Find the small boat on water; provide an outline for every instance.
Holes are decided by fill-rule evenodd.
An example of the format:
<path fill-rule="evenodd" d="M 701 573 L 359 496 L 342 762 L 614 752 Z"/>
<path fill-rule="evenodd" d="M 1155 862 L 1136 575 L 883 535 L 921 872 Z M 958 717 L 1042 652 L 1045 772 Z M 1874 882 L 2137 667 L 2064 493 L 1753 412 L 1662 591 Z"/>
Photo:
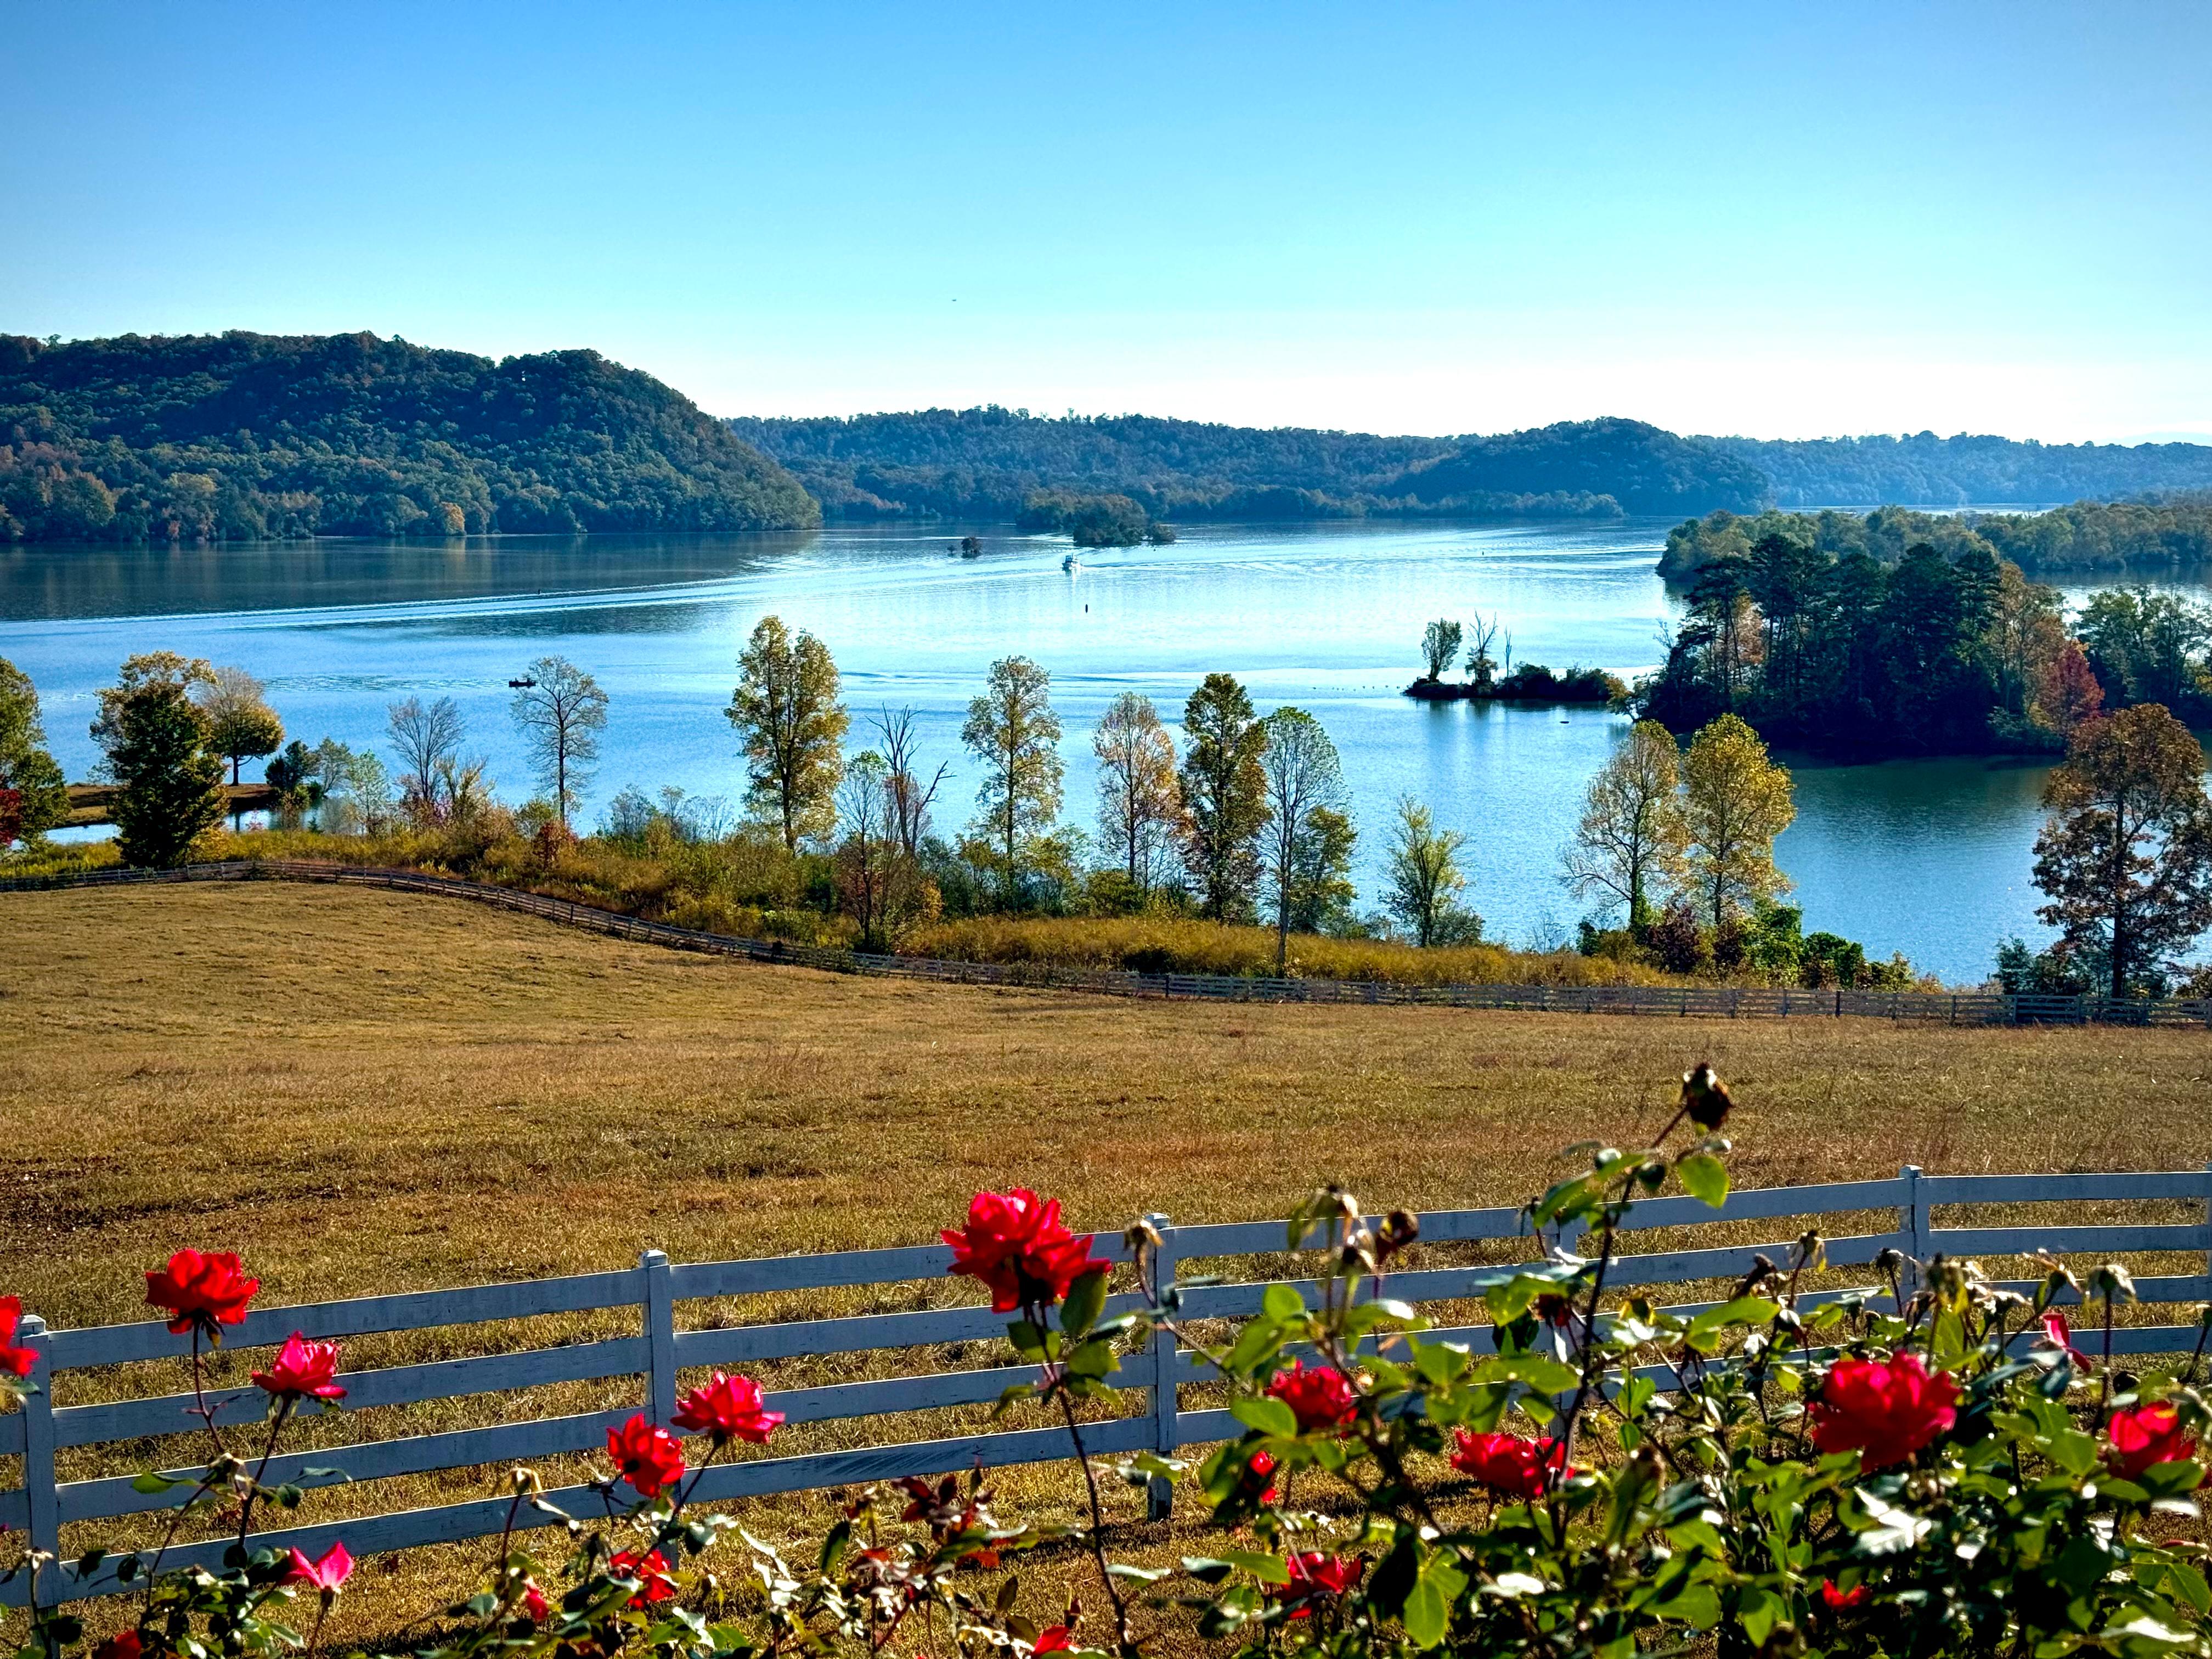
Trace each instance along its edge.
<path fill-rule="evenodd" d="M 1071 573 L 1078 572 L 1081 568 L 1079 558 L 1074 553 L 1071 552 L 1064 557 L 1061 567 L 1063 570 Z"/>

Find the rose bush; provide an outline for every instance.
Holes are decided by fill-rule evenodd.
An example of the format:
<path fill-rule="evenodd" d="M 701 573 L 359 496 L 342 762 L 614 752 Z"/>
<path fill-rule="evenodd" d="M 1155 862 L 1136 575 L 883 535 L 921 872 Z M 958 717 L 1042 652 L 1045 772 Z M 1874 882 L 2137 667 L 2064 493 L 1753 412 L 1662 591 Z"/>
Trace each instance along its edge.
<path fill-rule="evenodd" d="M 954 1271 L 983 1285 L 1033 1377 L 1006 1395 L 1056 1412 L 1079 1453 L 1086 1518 L 1049 1525 L 1000 1519 L 981 1475 L 906 1480 L 848 1496 L 830 1534 L 799 1563 L 691 1501 L 707 1469 L 738 1446 L 765 1444 L 781 1422 L 752 1379 L 720 1374 L 680 1397 L 672 1428 L 704 1437 L 703 1456 L 641 1415 L 610 1433 L 600 1517 L 553 1510 L 532 1471 L 512 1472 L 507 1521 L 477 1593 L 447 1612 L 430 1659 L 804 1659 L 848 1653 L 1022 1659 L 1057 1652 L 1176 1656 L 1205 1647 L 1254 1659 L 1410 1659 L 1415 1653 L 1620 1659 L 1643 1653 L 1982 1659 L 2212 1657 L 2204 1544 L 2193 1539 L 2207 1408 L 2193 1383 L 2212 1315 L 2179 1376 L 2129 1373 L 2112 1358 L 2113 1308 L 2133 1291 L 2124 1270 L 2101 1267 L 2081 1286 L 2055 1266 L 2032 1297 L 1990 1284 L 1972 1263 L 1881 1258 L 1892 1294 L 1808 1295 L 1800 1283 L 1823 1259 L 1809 1233 L 1778 1264 L 1761 1258 L 1718 1304 L 1676 1312 L 1607 1292 L 1619 1237 L 1635 1206 L 1674 1185 L 1717 1206 L 1726 1199 L 1728 1090 L 1702 1066 L 1685 1079 L 1676 1114 L 1647 1149 L 1577 1148 L 1583 1165 L 1528 1206 L 1531 1230 L 1580 1245 L 1481 1276 L 1494 1352 L 1443 1336 L 1389 1290 L 1419 1225 L 1400 1212 L 1377 1225 L 1341 1190 L 1319 1193 L 1290 1224 L 1314 1291 L 1271 1284 L 1258 1314 L 1218 1344 L 1183 1318 L 1184 1284 L 1159 1279 L 1158 1235 L 1140 1221 L 1122 1237 L 1130 1291 L 1108 1312 L 1110 1264 L 1032 1191 L 979 1194 L 951 1243 Z M 216 1659 L 313 1647 L 351 1564 L 341 1544 L 319 1560 L 252 1547 L 253 1504 L 297 1500 L 259 1483 L 289 1413 L 340 1398 L 336 1349 L 295 1336 L 257 1379 L 276 1401 L 258 1468 L 228 1452 L 206 1411 L 214 1455 L 178 1514 L 221 1494 L 244 1511 L 222 1568 L 163 1574 L 158 1549 L 128 1576 L 148 1585 L 133 1626 L 94 1659 Z M 1083 1437 L 1121 1361 L 1161 1330 L 1204 1357 L 1242 1433 L 1191 1463 L 1144 1453 L 1103 1468 Z M 1166 1567 L 1114 1560 L 1101 1480 L 1182 1483 L 1204 1500 L 1212 1540 Z M 148 1289 L 198 1348 L 240 1320 L 256 1285 L 234 1258 L 180 1252 Z M 1035 1625 L 1019 1613 L 1025 1553 L 1075 1545 L 1103 1607 Z M 54 1659 L 84 1639 L 73 1614 L 34 1607 L 28 1655 Z M 2102 1313 L 2102 1352 L 2087 1352 L 2058 1305 L 2078 1298 Z M 0 1388 L 27 1386 L 9 1358 L 16 1310 L 0 1300 Z M 320 1604 L 304 1637 L 280 1615 L 308 1589 Z M 562 1551 L 543 1560 L 518 1540 L 550 1524 Z M 726 1540 L 745 1562 L 735 1576 L 711 1553 Z"/>

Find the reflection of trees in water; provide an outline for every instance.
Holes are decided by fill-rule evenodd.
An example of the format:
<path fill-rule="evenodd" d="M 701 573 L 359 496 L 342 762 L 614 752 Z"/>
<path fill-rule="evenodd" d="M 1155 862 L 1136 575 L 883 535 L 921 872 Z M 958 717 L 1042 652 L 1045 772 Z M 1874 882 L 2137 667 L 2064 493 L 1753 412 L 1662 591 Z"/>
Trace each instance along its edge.
<path fill-rule="evenodd" d="M 309 543 L 192 547 L 40 544 L 0 550 L 0 618 L 49 619 L 409 603 L 707 580 L 745 574 L 809 550 L 820 539 L 817 532 L 719 536 L 648 537 L 477 538 L 440 542 L 382 543 L 332 538 Z"/>

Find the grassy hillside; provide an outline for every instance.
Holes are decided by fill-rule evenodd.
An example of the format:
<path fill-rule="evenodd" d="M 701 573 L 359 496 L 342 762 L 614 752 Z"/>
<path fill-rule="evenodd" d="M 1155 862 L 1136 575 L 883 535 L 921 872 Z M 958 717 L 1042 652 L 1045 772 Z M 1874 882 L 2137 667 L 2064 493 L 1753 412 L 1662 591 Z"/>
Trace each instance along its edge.
<path fill-rule="evenodd" d="M 1557 1149 L 1584 1135 L 1616 1139 L 1655 1129 L 1683 1067 L 1710 1056 L 1735 1085 L 1738 1182 L 1761 1186 L 1890 1174 L 1907 1160 L 1942 1171 L 2197 1167 L 2212 1151 L 2203 1036 L 2186 1031 L 1912 1030 L 1856 1020 L 1766 1024 L 1356 1007 L 1194 1006 L 850 980 L 627 945 L 451 901 L 275 884 L 0 895 L 9 968 L 0 985 L 0 1133 L 14 1151 L 0 1232 L 3 1286 L 60 1326 L 143 1318 L 139 1273 L 181 1244 L 240 1250 L 263 1278 L 265 1304 L 628 1266 L 649 1244 L 684 1260 L 927 1242 L 978 1187 L 1025 1182 L 1065 1196 L 1074 1225 L 1111 1229 L 1147 1207 L 1192 1222 L 1278 1216 L 1332 1176 L 1375 1201 L 1434 1206 L 1518 1203 L 1562 1169 Z M 471 1545 L 366 1562 L 331 1620 L 331 1651 L 387 1633 L 453 1595 L 485 1551 Z M 621 1403 L 617 1387 L 580 1383 L 491 1400 L 355 1412 L 310 1425 L 324 1444 Z M 404 1363 L 635 1329 L 619 1313 L 348 1343 L 350 1365 Z M 953 1282 L 684 1309 L 691 1322 L 897 1309 L 971 1299 Z M 484 1468 L 310 1494 L 301 1518 L 482 1496 L 503 1473 Z M 980 1354 L 928 1352 L 760 1368 L 779 1387 L 978 1363 Z M 1171 1528 L 1143 1526 L 1132 1492 L 1113 1492 L 1113 1519 L 1138 1560 L 1212 1547 L 1184 1504 Z M 1005 1510 L 1066 1512 L 1078 1497 L 1071 1469 L 1048 1466 L 996 1478 Z M 741 1505 L 746 1524 L 775 1536 L 818 1529 L 830 1509 L 820 1495 Z M 1025 1568 L 1024 1606 L 1046 1614 L 1092 1581 L 1050 1553 Z M 64 1382 L 63 1404 L 177 1386 L 145 1366 Z M 64 1479 L 184 1454 L 152 1444 L 63 1453 Z M 821 1424 L 787 1432 L 778 1449 L 824 1449 L 885 1434 L 886 1425 Z M 915 1437 L 981 1425 L 978 1408 L 906 1419 Z M 240 1381 L 252 1354 L 224 1352 L 218 1376 Z"/>
<path fill-rule="evenodd" d="M 0 539 L 224 539 L 313 534 L 440 536 L 492 532 L 745 530 L 812 525 L 819 512 L 795 480 L 669 386 L 586 349 L 492 360 L 373 336 L 276 337 L 233 331 L 217 337 L 135 337 L 48 344 L 24 337 L 0 336 Z"/>

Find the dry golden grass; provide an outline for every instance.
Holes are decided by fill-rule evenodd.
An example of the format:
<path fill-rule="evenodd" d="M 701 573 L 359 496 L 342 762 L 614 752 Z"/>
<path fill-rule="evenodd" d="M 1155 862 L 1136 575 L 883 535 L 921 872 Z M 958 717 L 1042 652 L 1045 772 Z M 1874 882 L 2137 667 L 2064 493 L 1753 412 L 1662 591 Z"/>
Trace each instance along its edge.
<path fill-rule="evenodd" d="M 650 1245 L 681 1261 L 928 1241 L 978 1187 L 1026 1183 L 1064 1196 L 1075 1225 L 1113 1229 L 1148 1208 L 1190 1222 L 1280 1216 L 1321 1179 L 1341 1178 L 1372 1202 L 1437 1207 L 1517 1203 L 1562 1170 L 1556 1149 L 1583 1136 L 1626 1139 L 1655 1129 L 1685 1065 L 1710 1056 L 1736 1088 L 1739 1185 L 1885 1176 L 1906 1161 L 1946 1172 L 2195 1167 L 2212 1153 L 2212 1045 L 2197 1031 L 1918 1030 L 1857 1020 L 1752 1024 L 1408 1009 L 1190 1006 L 844 979 L 634 947 L 448 900 L 273 884 L 0 895 L 0 1136 L 9 1149 L 0 1218 L 0 1285 L 59 1327 L 143 1317 L 138 1273 L 181 1244 L 240 1249 L 264 1279 L 264 1304 L 626 1266 Z M 337 1639 L 387 1634 L 459 1587 L 476 1552 L 454 1548 L 367 1567 Z M 325 1439 L 370 1438 L 620 1401 L 620 1389 L 575 1388 L 359 1415 L 315 1426 Z M 623 1315 L 349 1344 L 353 1366 L 545 1342 L 619 1328 Z M 477 1470 L 311 1498 L 309 1514 L 403 1507 L 487 1492 L 498 1472 Z M 808 1311 L 869 1311 L 972 1299 L 946 1282 L 805 1298 Z M 151 1365 L 62 1381 L 62 1402 L 177 1387 Z M 1070 1501 L 1072 1473 L 1052 1467 L 1006 1475 L 1008 1510 Z M 65 1478 L 191 1456 L 179 1444 L 67 1454 Z M 787 1451 L 863 1443 L 884 1427 L 832 1423 L 789 1432 Z M 754 1525 L 795 1532 L 819 1522 L 821 1498 L 756 1506 Z M 687 1324 L 799 1313 L 784 1306 L 685 1306 Z M 878 1357 L 868 1375 L 980 1360 L 973 1353 Z M 1138 1556 L 1194 1542 L 1182 1516 L 1175 1536 L 1130 1522 Z M 914 1437 L 958 1431 L 976 1413 L 941 1413 L 901 1427 Z M 772 1373 L 773 1386 L 854 1374 L 805 1361 Z"/>

